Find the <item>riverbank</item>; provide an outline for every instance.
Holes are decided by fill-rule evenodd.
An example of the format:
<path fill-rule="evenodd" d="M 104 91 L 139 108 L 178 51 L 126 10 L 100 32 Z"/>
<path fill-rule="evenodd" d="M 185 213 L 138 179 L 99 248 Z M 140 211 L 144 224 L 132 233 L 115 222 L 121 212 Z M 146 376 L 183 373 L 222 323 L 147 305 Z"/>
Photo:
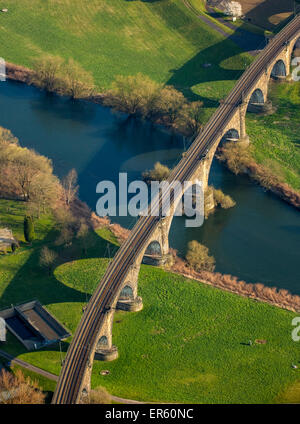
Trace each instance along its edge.
<path fill-rule="evenodd" d="M 287 384 L 292 384 L 300 377 L 296 370 L 292 369 L 291 364 L 297 362 L 297 347 L 290 337 L 292 319 L 295 315 L 291 312 L 275 306 L 275 302 L 261 302 L 246 292 L 251 285 L 242 285 L 236 280 L 245 292 L 243 296 L 236 294 L 234 285 L 225 287 L 230 277 L 215 273 L 193 274 L 178 258 L 171 270 L 141 265 L 138 293 L 143 297 L 144 309 L 138 313 L 117 312 L 114 319 L 113 340 L 119 351 L 119 359 L 110 363 L 94 361 L 92 387 L 104 386 L 115 396 L 153 402 L 212 402 L 223 403 L 272 402 Z M 72 205 L 72 213 L 88 217 L 93 225 L 93 240 L 84 255 L 76 238 L 65 247 L 56 245 L 57 233 L 55 223 L 50 216 L 43 216 L 35 223 L 37 238 L 31 245 L 25 244 L 21 233 L 25 207 L 24 202 L 17 202 L 0 200 L 1 223 L 8 223 L 21 241 L 21 248 L 15 253 L 0 257 L 0 308 L 24 301 L 24 287 L 26 287 L 26 299 L 37 298 L 74 334 L 82 314 L 82 309 L 94 291 L 119 245 L 130 233 L 126 229 L 121 235 L 119 226 L 111 225 L 107 219 L 98 218 L 79 200 Z M 61 368 L 61 354 L 64 358 L 71 340 L 61 342 L 61 353 L 57 344 L 40 351 L 28 352 L 9 332 L 7 343 L 1 348 L 11 355 L 58 376 Z M 39 265 L 40 252 L 45 245 L 57 252 L 59 261 L 51 274 Z M 102 369 L 109 370 L 109 375 L 101 375 Z M 165 375 L 172 384 L 165 385 Z M 254 341 L 265 340 L 264 345 Z M 263 369 L 264 375 L 263 382 L 260 375 Z M 222 288 L 220 281 L 225 281 Z M 184 363 L 184 367 L 177 366 Z"/>
<path fill-rule="evenodd" d="M 218 272 L 211 272 L 205 271 L 197 272 L 189 267 L 187 262 L 184 258 L 177 256 L 175 249 L 169 249 L 173 258 L 172 262 L 172 266 L 162 266 L 162 268 L 170 272 L 182 275 L 182 276 L 238 295 L 263 302 L 267 303 L 273 306 L 295 312 L 300 312 L 300 296 L 291 293 L 287 290 L 274 287 L 268 287 L 260 283 L 247 283 L 243 280 L 239 280 L 238 277 L 227 274 L 222 274 Z M 104 228 L 109 229 L 114 235 L 120 244 L 126 240 L 130 233 L 130 231 L 122 227 L 118 224 L 112 224 L 108 218 L 99 218 L 93 211 L 89 217 L 95 231 Z M 86 208 L 80 201 L 76 201 L 78 212 L 78 216 L 82 216 L 81 210 Z"/>
<path fill-rule="evenodd" d="M 295 315 L 291 312 L 227 292 L 195 280 L 151 266 L 141 266 L 138 293 L 143 297 L 144 309 L 138 313 L 116 312 L 113 327 L 113 341 L 119 351 L 119 359 L 113 362 L 94 361 L 92 387 L 104 386 L 111 393 L 119 397 L 153 402 L 218 403 L 270 403 L 285 386 L 296 381 L 300 375 L 290 367 L 297 359 L 297 345 L 290 342 L 291 321 Z M 108 240 L 115 240 L 109 228 L 97 229 L 96 244 L 88 250 L 87 258 L 70 257 L 54 269 L 51 275 L 36 264 L 44 237 L 39 231 L 40 243 L 34 242 L 30 249 L 0 258 L 0 269 L 1 291 L 1 307 L 7 304 L 24 301 L 24 291 L 20 288 L 26 286 L 26 298 L 36 297 L 74 334 L 82 313 L 82 308 L 95 289 L 110 260 L 104 258 L 108 242 L 111 249 L 118 247 Z M 58 345 L 50 345 L 45 350 L 29 352 L 8 333 L 8 341 L 1 349 L 17 358 L 57 376 L 61 369 L 61 356 L 65 357 L 70 340 L 61 343 L 61 353 Z M 54 248 L 50 228 L 43 227 L 49 247 Z M 17 220 L 19 211 L 15 207 L 10 219 Z M 103 370 L 109 370 L 108 375 L 101 375 Z M 254 341 L 265 340 L 264 345 Z M 21 201 L 17 206 L 24 207 Z"/>
<path fill-rule="evenodd" d="M 300 193 L 292 188 L 287 182 L 278 181 L 278 177 L 274 175 L 273 182 L 269 187 L 265 187 L 263 183 L 263 177 L 267 172 L 267 168 L 257 163 L 253 160 L 248 166 L 246 171 L 250 177 L 278 196 L 283 200 L 298 208 L 300 207 Z M 27 68 L 10 63 L 6 63 L 7 73 L 7 77 L 15 81 L 19 81 L 28 84 L 33 71 Z M 82 100 L 91 101 L 98 104 L 103 105 L 105 101 L 106 97 L 105 93 L 98 93 L 91 97 Z M 165 119 L 162 123 L 161 119 L 157 119 L 154 123 L 164 125 L 168 128 L 178 131 L 178 129 L 174 123 L 170 124 Z"/>
<path fill-rule="evenodd" d="M 287 178 L 289 181 L 294 181 L 296 177 L 292 180 L 289 177 L 288 172 L 279 179 L 277 174 L 272 174 L 274 170 L 255 162 L 255 158 L 260 158 L 267 144 L 266 141 L 268 134 L 266 134 L 265 142 L 261 149 L 256 146 L 255 147 L 254 153 L 245 171 L 250 177 L 260 184 L 266 189 L 270 191 L 288 203 L 299 209 L 300 205 L 300 192 L 292 187 L 283 179 Z M 28 84 L 33 71 L 27 68 L 10 63 L 7 63 L 7 77 L 10 79 Z M 93 102 L 101 105 L 105 104 L 106 96 L 105 92 L 103 93 L 98 93 L 88 98 L 82 99 L 84 100 Z M 260 121 L 269 120 L 273 117 L 251 117 L 247 116 L 248 121 L 250 118 L 250 135 L 257 134 L 254 129 L 254 122 L 258 124 Z M 175 123 L 167 122 L 166 118 L 163 119 L 157 118 L 154 121 L 155 124 L 163 125 L 168 128 L 174 131 L 179 131 Z M 266 175 L 268 175 L 268 181 L 271 181 L 267 188 L 264 182 Z M 269 163 L 270 162 L 268 156 L 264 160 Z M 272 152 L 270 155 L 274 156 L 274 148 Z M 276 123 L 276 116 L 272 118 Z M 300 174 L 299 177 L 298 175 L 300 187 Z M 288 140 L 286 140 L 286 145 L 288 144 Z M 278 115 L 279 111 L 275 113 Z M 255 139 L 254 143 L 255 146 L 256 141 Z"/>

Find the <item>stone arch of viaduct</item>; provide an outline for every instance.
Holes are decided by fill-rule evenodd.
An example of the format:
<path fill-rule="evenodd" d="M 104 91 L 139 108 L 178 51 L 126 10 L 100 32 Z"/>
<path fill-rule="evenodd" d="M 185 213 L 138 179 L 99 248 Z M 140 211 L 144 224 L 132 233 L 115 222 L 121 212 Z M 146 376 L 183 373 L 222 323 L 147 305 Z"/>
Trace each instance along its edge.
<path fill-rule="evenodd" d="M 148 244 L 136 257 L 133 265 L 129 273 L 125 279 L 117 295 L 110 311 L 106 313 L 106 318 L 99 335 L 99 342 L 97 346 L 95 358 L 105 360 L 112 360 L 118 357 L 118 353 L 117 349 L 112 342 L 112 334 L 113 318 L 115 310 L 119 309 L 127 311 L 138 311 L 142 309 L 143 305 L 142 300 L 138 295 L 138 278 L 140 267 L 142 262 L 155 264 L 156 261 L 163 262 L 165 257 L 167 260 L 169 253 L 169 234 L 174 214 L 169 214 L 171 215 L 161 220 L 160 224 L 152 236 Z M 249 139 L 246 132 L 246 113 L 251 101 L 263 104 L 267 103 L 269 82 L 271 78 L 280 79 L 285 79 L 290 75 L 291 63 L 291 58 L 297 38 L 286 45 L 283 51 L 266 67 L 265 72 L 256 80 L 250 92 L 244 93 L 243 102 L 236 110 L 231 119 L 227 124 L 204 160 L 199 162 L 199 166 L 191 179 L 191 185 L 201 181 L 204 192 L 208 185 L 209 174 L 214 155 L 220 142 L 226 134 L 230 133 L 239 134 L 230 137 L 233 139 L 239 138 L 239 141 L 248 143 Z M 148 246 L 153 243 L 157 243 L 160 247 L 159 255 L 157 252 L 147 254 Z M 177 198 L 174 203 L 173 210 L 174 211 L 181 199 Z M 253 93 L 260 93 L 258 98 L 254 98 Z M 101 338 L 106 341 L 101 344 Z"/>
<path fill-rule="evenodd" d="M 142 300 L 138 295 L 138 278 L 141 265 L 143 261 L 155 260 L 159 256 L 161 260 L 168 257 L 169 253 L 169 233 L 174 213 L 161 220 L 147 241 L 147 245 L 135 255 L 129 271 L 116 292 L 109 308 L 106 310 L 104 318 L 97 334 L 96 343 L 91 350 L 91 354 L 88 365 L 81 380 L 78 401 L 89 392 L 92 368 L 92 360 L 112 360 L 118 358 L 118 350 L 113 344 L 112 336 L 114 312 L 118 309 L 129 311 L 138 311 L 142 309 L 143 305 Z M 246 130 L 246 112 L 251 102 L 266 103 L 268 96 L 268 87 L 270 78 L 274 77 L 278 79 L 289 78 L 291 69 L 291 59 L 295 44 L 300 36 L 300 28 L 296 37 L 288 43 L 284 44 L 282 49 L 279 54 L 275 57 L 257 77 L 249 89 L 243 93 L 241 103 L 235 107 L 230 117 L 216 138 L 214 143 L 204 158 L 200 160 L 190 179 L 190 185 L 196 184 L 201 180 L 203 190 L 207 190 L 210 170 L 214 155 L 220 142 L 226 134 L 230 134 L 229 138 L 235 139 L 238 138 L 241 142 L 248 143 L 249 141 Z M 160 247 L 159 252 L 155 248 L 153 253 L 147 251 L 149 245 L 153 242 Z M 172 212 L 174 212 L 180 200 L 180 197 L 174 199 Z M 259 93 L 259 97 L 253 97 L 254 92 Z"/>

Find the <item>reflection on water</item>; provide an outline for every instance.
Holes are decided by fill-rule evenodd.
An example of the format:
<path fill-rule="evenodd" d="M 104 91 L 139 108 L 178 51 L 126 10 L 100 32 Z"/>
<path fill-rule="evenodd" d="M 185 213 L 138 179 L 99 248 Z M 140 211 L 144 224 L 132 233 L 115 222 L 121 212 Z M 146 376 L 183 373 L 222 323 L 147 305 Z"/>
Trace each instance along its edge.
<path fill-rule="evenodd" d="M 151 124 L 130 119 L 122 114 L 114 114 L 107 108 L 85 102 L 72 102 L 66 99 L 42 93 L 34 88 L 12 82 L 0 83 L 0 125 L 9 128 L 20 140 L 22 145 L 33 148 L 52 159 L 56 174 L 61 177 L 74 167 L 79 173 L 80 197 L 94 209 L 97 199 L 95 189 L 98 182 L 102 180 L 111 180 L 117 183 L 119 172 L 128 172 L 128 182 L 141 177 L 141 172 L 152 167 L 158 160 L 171 167 L 178 159 L 183 148 L 183 139 Z M 184 218 L 174 218 L 170 235 L 170 245 L 181 253 L 185 252 L 188 241 L 195 239 L 207 245 L 216 259 L 218 271 L 233 274 L 249 282 L 260 282 L 289 289 L 293 292 L 300 293 L 298 265 L 300 261 L 299 245 L 300 239 L 300 224 L 298 211 L 267 193 L 244 177 L 236 177 L 215 161 L 210 176 L 210 183 L 230 194 L 237 203 L 237 207 L 227 210 L 220 210 L 209 218 L 201 228 L 184 228 Z M 136 220 L 132 218 L 119 218 L 115 220 L 130 228 Z"/>

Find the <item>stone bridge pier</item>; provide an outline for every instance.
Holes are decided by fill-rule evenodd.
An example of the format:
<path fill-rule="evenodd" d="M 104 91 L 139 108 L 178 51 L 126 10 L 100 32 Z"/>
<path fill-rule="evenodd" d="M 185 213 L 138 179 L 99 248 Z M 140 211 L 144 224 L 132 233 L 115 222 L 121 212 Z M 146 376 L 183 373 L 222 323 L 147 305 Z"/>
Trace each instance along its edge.
<path fill-rule="evenodd" d="M 117 347 L 113 345 L 113 336 L 112 331 L 114 314 L 117 309 L 125 311 L 140 311 L 143 307 L 142 297 L 138 296 L 138 278 L 141 264 L 145 263 L 159 265 L 168 262 L 171 256 L 169 252 L 169 234 L 175 212 L 180 203 L 182 196 L 177 195 L 174 199 L 170 215 L 160 219 L 160 221 L 151 237 L 147 240 L 146 247 L 134 257 L 133 263 L 110 307 L 105 313 L 105 317 L 98 332 L 94 345 L 89 348 L 90 359 L 84 373 L 80 387 L 79 401 L 83 402 L 89 394 L 93 359 L 111 361 L 119 356 Z M 281 80 L 289 76 L 291 69 L 290 61 L 294 47 L 299 37 L 289 43 L 286 43 L 283 49 L 279 54 L 265 69 L 248 91 L 242 93 L 242 101 L 234 110 L 229 121 L 224 126 L 216 138 L 214 144 L 210 149 L 205 158 L 199 158 L 199 162 L 189 179 L 189 186 L 197 184 L 200 180 L 204 194 L 207 192 L 209 175 L 214 155 L 220 142 L 225 139 L 248 144 L 249 140 L 246 130 L 246 111 L 262 111 L 268 100 L 268 87 L 270 79 Z M 206 197 L 206 208 L 214 207 L 214 201 Z"/>

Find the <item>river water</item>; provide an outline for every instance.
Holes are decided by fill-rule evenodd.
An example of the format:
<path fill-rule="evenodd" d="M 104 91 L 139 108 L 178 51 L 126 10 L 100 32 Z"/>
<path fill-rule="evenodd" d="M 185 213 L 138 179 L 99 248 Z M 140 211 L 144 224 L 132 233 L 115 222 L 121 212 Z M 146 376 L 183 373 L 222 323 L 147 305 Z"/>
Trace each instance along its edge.
<path fill-rule="evenodd" d="M 43 93 L 36 89 L 17 82 L 8 81 L 0 83 L 0 125 L 9 129 L 18 137 L 22 146 L 30 147 L 52 159 L 55 173 L 61 177 L 74 167 L 79 174 L 80 196 L 94 210 L 97 201 L 96 186 L 100 180 L 111 180 L 117 182 L 119 172 L 127 172 L 129 181 L 140 178 L 143 171 L 151 168 L 157 160 L 172 167 L 178 159 L 184 147 L 184 139 L 180 136 L 171 134 L 163 128 L 128 118 L 124 115 L 112 113 L 110 109 L 87 102 L 72 102 L 67 99 Z M 170 234 L 170 245 L 184 255 L 188 241 L 195 239 L 208 246 L 216 261 L 216 270 L 225 273 L 230 273 L 249 282 L 261 282 L 267 285 L 289 289 L 291 292 L 300 294 L 299 274 L 300 256 L 300 231 L 299 212 L 251 182 L 247 177 L 235 176 L 215 160 L 210 175 L 210 183 L 231 196 L 237 203 L 236 207 L 228 210 L 219 210 L 213 215 L 199 228 L 184 228 L 184 218 L 174 218 Z M 117 218 L 116 221 L 129 228 L 134 224 L 135 218 Z"/>

